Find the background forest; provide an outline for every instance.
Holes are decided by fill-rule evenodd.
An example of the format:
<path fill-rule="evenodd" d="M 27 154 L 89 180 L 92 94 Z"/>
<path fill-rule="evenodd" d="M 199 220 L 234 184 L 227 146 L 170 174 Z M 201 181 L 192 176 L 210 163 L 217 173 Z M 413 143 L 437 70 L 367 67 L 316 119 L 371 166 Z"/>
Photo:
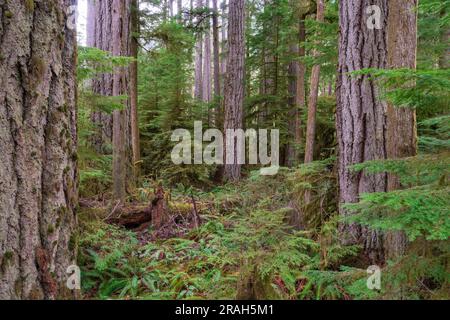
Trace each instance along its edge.
<path fill-rule="evenodd" d="M 449 299 L 450 168 L 450 1 L 446 0 L 126 0 L 87 0 L 86 31 L 74 54 L 72 84 L 67 61 L 56 67 L 57 58 L 41 59 L 39 52 L 59 46 L 38 44 L 29 53 L 28 71 L 16 71 L 14 78 L 25 82 L 23 106 L 39 104 L 41 94 L 59 86 L 54 76 L 69 72 L 58 97 L 66 97 L 46 119 L 54 127 L 42 129 L 62 145 L 61 150 L 49 156 L 53 144 L 32 139 L 22 153 L 16 150 L 31 137 L 2 119 L 26 120 L 28 110 L 14 117 L 12 101 L 19 101 L 20 91 L 0 81 L 0 101 L 5 101 L 5 115 L 0 110 L 0 133 L 8 137 L 14 132 L 20 138 L 0 139 L 0 147 L 17 151 L 0 166 L 0 298 L 55 298 L 73 296 L 59 285 L 71 261 L 81 268 L 81 291 L 76 298 L 91 299 L 342 299 Z M 175 165 L 171 159 L 173 130 L 183 128 L 193 131 L 195 121 L 202 121 L 204 129 L 280 129 L 280 170 L 275 176 L 260 176 L 259 165 Z M 1 75 L 20 68 L 7 53 L 8 28 L 14 26 L 15 16 L 33 16 L 26 10 L 60 19 L 55 8 L 38 1 L 26 1 L 27 6 L 0 3 L 0 51 Z M 46 29 L 38 24 L 29 30 L 39 30 L 44 43 L 62 40 L 69 52 L 76 35 L 46 36 Z M 368 288 L 368 267 L 381 267 L 381 288 Z M 23 231 L 18 238 L 29 237 L 32 244 L 17 240 L 15 216 Z M 35 158 L 43 175 L 34 176 L 36 167 L 21 164 Z M 21 193 L 36 194 L 36 204 L 22 200 Z M 47 146 L 47 157 L 32 148 L 40 144 Z M 38 190 L 23 177 L 37 179 Z M 372 18 L 378 12 L 371 5 L 381 8 L 381 19 Z M 37 276 L 17 281 L 37 269 Z M 61 165 L 46 167 L 52 160 L 59 159 Z M 36 265 L 18 257 L 30 255 Z M 37 85 L 22 79 L 38 79 L 43 74 Z M 29 218 L 25 212 L 36 212 L 37 219 Z M 75 1 L 58 0 L 59 7 Z M 51 96 L 41 104 L 53 105 Z M 62 185 L 54 194 L 52 185 Z M 42 249 L 30 249 L 40 242 Z"/>

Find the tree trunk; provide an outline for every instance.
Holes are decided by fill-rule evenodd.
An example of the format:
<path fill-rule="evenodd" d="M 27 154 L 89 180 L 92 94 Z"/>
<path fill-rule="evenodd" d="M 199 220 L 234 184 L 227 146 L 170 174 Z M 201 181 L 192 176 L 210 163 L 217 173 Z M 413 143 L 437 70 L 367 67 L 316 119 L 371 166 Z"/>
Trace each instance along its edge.
<path fill-rule="evenodd" d="M 202 92 L 203 84 L 203 73 L 202 69 L 203 63 L 203 37 L 202 33 L 199 33 L 196 45 L 195 62 L 195 68 L 194 91 L 194 97 L 199 100 L 201 100 L 203 96 Z M 197 0 L 197 9 L 199 9 L 203 7 L 203 0 Z"/>
<path fill-rule="evenodd" d="M 244 31 L 245 17 L 245 9 L 244 0 L 230 0 L 229 5 L 228 47 L 227 72 L 224 91 L 225 117 L 224 130 L 225 128 L 225 142 L 227 141 L 228 135 L 227 129 L 243 129 L 243 112 L 244 90 L 244 80 L 245 72 L 244 68 L 245 52 L 245 35 Z M 241 178 L 241 165 L 237 162 L 237 143 L 235 146 L 234 159 L 231 159 L 233 164 L 225 164 L 224 177 L 227 180 L 236 181 Z"/>
<path fill-rule="evenodd" d="M 74 0 L 35 1 L 9 0 L 0 4 L 0 39 L 0 148 L 2 155 L 0 166 L 0 299 L 52 299 L 72 296 L 66 287 L 67 268 L 75 262 L 72 233 L 76 223 L 75 208 L 77 197 L 76 61 L 76 33 L 73 12 L 70 8 L 77 4 Z"/>
<path fill-rule="evenodd" d="M 183 9 L 182 0 L 177 0 L 177 5 L 178 13 L 177 11 L 178 18 L 178 22 L 181 23 L 182 23 L 183 19 Z"/>
<path fill-rule="evenodd" d="M 374 83 L 368 75 L 352 76 L 347 73 L 365 68 L 375 68 L 382 69 L 387 67 L 387 32 L 386 28 L 388 7 L 387 0 L 342 0 L 340 4 L 340 30 L 338 78 L 336 91 L 337 103 L 337 115 L 336 123 L 339 146 L 339 176 L 340 200 L 341 204 L 358 202 L 362 193 L 383 192 L 387 191 L 387 179 L 386 174 L 355 173 L 348 167 L 366 161 L 386 158 L 386 128 L 385 116 L 386 104 L 378 99 L 378 91 Z M 342 224 L 340 228 L 342 243 L 363 243 L 366 253 L 373 262 L 383 259 L 382 254 L 383 245 L 381 236 L 378 232 L 369 230 L 356 224 Z M 381 9 L 381 29 L 369 29 L 366 23 L 369 16 L 362 14 L 369 5 L 378 5 Z M 348 211 L 341 206 L 340 211 L 341 215 L 347 215 Z"/>
<path fill-rule="evenodd" d="M 203 102 L 207 102 L 207 103 L 211 102 L 212 95 L 211 88 L 212 90 L 211 75 L 211 40 L 210 19 L 206 19 L 205 23 L 206 25 L 206 31 L 204 41 L 204 52 L 203 59 L 204 57 L 203 66 L 203 79 L 202 98 Z M 205 0 L 204 6 L 209 9 L 209 0 Z M 208 112 L 208 119 L 211 117 L 210 112 Z"/>
<path fill-rule="evenodd" d="M 117 96 L 128 95 L 124 110 L 114 110 L 112 117 L 101 112 L 94 112 L 93 119 L 95 123 L 103 128 L 100 144 L 103 148 L 107 139 L 113 143 L 113 166 L 112 170 L 113 180 L 113 198 L 124 202 L 126 194 L 127 182 L 133 181 L 132 162 L 135 157 L 139 157 L 139 140 L 137 110 L 137 65 L 133 62 L 129 68 L 117 68 L 113 74 L 104 74 L 94 81 L 94 92 L 106 96 Z M 95 9 L 95 30 L 88 29 L 88 34 L 93 33 L 95 37 L 87 36 L 95 39 L 94 46 L 102 50 L 110 52 L 113 56 L 137 56 L 137 41 L 132 35 L 132 30 L 136 28 L 137 12 L 133 8 L 137 8 L 135 0 L 120 1 L 116 0 L 110 0 L 94 1 L 94 5 L 89 6 Z"/>
<path fill-rule="evenodd" d="M 87 46 L 94 47 L 106 51 L 111 52 L 110 29 L 111 31 L 111 5 L 110 1 L 102 1 L 88 0 L 88 7 L 87 32 Z M 112 115 L 99 111 L 94 111 L 91 115 L 91 120 L 97 129 L 95 133 L 91 136 L 90 141 L 93 148 L 100 154 L 108 154 L 107 146 L 112 143 L 112 131 L 113 127 L 112 120 Z M 112 96 L 112 75 L 105 73 L 92 80 L 92 89 L 95 94 L 105 96 Z"/>
<path fill-rule="evenodd" d="M 316 120 L 317 108 L 318 94 L 320 77 L 320 73 L 321 65 L 314 65 L 312 69 L 311 78 L 310 93 L 308 107 L 307 134 L 306 132 L 305 162 L 306 163 L 311 163 L 314 159 L 314 147 L 316 131 Z M 316 18 L 317 22 L 324 23 L 324 14 L 325 4 L 324 0 L 317 0 L 317 16 Z M 313 56 L 317 56 L 318 52 L 315 50 L 313 50 Z"/>
<path fill-rule="evenodd" d="M 130 50 L 130 55 L 136 60 L 130 64 L 130 85 L 129 89 L 130 93 L 130 102 L 131 124 L 131 140 L 133 159 L 134 176 L 135 180 L 140 176 L 140 133 L 139 129 L 138 106 L 138 64 L 137 60 L 138 54 L 138 43 L 137 34 L 139 31 L 139 4 L 138 0 L 131 0 L 131 27 Z"/>
<path fill-rule="evenodd" d="M 417 9 L 418 0 L 389 0 L 389 7 L 388 30 L 388 67 L 392 69 L 405 68 L 416 69 L 417 35 Z M 415 110 L 407 107 L 394 106 L 388 102 L 387 113 L 387 155 L 389 159 L 400 159 L 417 155 L 417 131 Z M 387 232 L 385 238 L 385 253 L 387 259 L 395 258 L 405 253 L 407 241 L 406 236 L 401 232 Z M 388 191 L 396 190 L 401 188 L 399 177 L 395 175 L 388 174 Z"/>
<path fill-rule="evenodd" d="M 217 0 L 213 0 L 213 19 L 212 17 L 213 25 L 213 41 L 214 63 L 214 94 L 217 98 L 221 96 L 220 83 L 220 56 L 219 33 L 219 29 L 218 18 L 219 14 Z"/>
<path fill-rule="evenodd" d="M 449 69 L 450 67 L 450 45 L 449 47 L 450 39 L 450 29 L 447 24 L 446 24 L 441 27 L 442 28 L 441 33 L 441 44 L 446 45 L 443 50 L 441 57 L 439 59 L 439 67 L 442 69 Z M 441 19 L 445 19 L 444 18 L 446 14 L 446 8 L 444 5 L 441 11 Z"/>
<path fill-rule="evenodd" d="M 132 155 L 131 138 L 131 116 L 130 101 L 127 101 L 124 110 L 113 110 L 113 168 L 112 172 L 113 178 L 113 196 L 114 200 L 120 200 L 124 203 L 126 195 L 127 178 L 131 177 L 130 172 Z M 115 56 L 130 56 L 131 54 L 131 7 L 131 0 L 112 0 L 112 23 L 111 28 L 112 42 L 112 54 Z M 121 68 L 113 74 L 112 93 L 113 96 L 130 95 L 129 84 L 130 86 L 130 79 L 129 68 Z"/>

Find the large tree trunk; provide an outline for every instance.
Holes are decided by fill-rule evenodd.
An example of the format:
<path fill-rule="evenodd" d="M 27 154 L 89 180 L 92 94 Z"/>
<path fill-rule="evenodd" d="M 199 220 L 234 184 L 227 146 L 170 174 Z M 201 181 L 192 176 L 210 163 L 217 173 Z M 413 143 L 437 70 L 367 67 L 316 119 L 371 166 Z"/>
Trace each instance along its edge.
<path fill-rule="evenodd" d="M 309 97 L 308 110 L 307 131 L 306 136 L 305 159 L 305 163 L 311 163 L 314 159 L 314 147 L 316 131 L 316 122 L 317 106 L 321 65 L 314 65 L 312 69 L 311 78 L 310 93 Z M 322 23 L 324 22 L 324 16 L 325 4 L 324 0 L 317 0 L 317 16 L 316 18 L 317 22 Z M 315 50 L 313 50 L 313 56 L 317 56 L 318 52 Z"/>
<path fill-rule="evenodd" d="M 386 68 L 387 64 L 387 0 L 342 0 L 340 4 L 340 30 L 338 78 L 336 91 L 337 103 L 337 135 L 339 143 L 339 176 L 340 200 L 341 204 L 358 202 L 362 193 L 383 192 L 387 190 L 387 179 L 386 174 L 371 174 L 354 172 L 349 168 L 354 164 L 361 163 L 366 161 L 386 158 L 386 148 L 385 115 L 386 105 L 378 97 L 378 91 L 375 84 L 368 75 L 352 76 L 347 73 L 366 68 Z M 343 243 L 363 243 L 366 252 L 373 261 L 381 260 L 383 247 L 382 238 L 379 232 L 372 231 L 355 224 L 342 224 L 340 228 Z M 381 29 L 369 29 L 366 23 L 368 18 L 364 13 L 366 8 L 371 5 L 377 5 L 382 9 L 381 22 Z M 340 211 L 341 215 L 347 215 L 348 211 L 341 206 Z"/>
<path fill-rule="evenodd" d="M 388 30 L 388 67 L 393 69 L 400 68 L 405 68 L 416 69 L 417 38 L 417 4 L 418 0 L 389 0 L 389 7 Z M 387 110 L 387 155 L 389 159 L 396 159 L 414 156 L 417 154 L 417 131 L 415 110 L 407 107 L 396 107 L 389 103 Z M 385 239 L 385 244 L 386 258 L 395 258 L 401 255 L 405 252 L 407 240 L 403 232 L 387 232 Z M 388 179 L 388 190 L 391 191 L 401 188 L 399 177 L 395 175 L 389 174 Z"/>
<path fill-rule="evenodd" d="M 200 32 L 197 39 L 195 55 L 195 64 L 194 87 L 194 97 L 199 100 L 201 100 L 203 96 L 202 92 L 203 86 L 203 49 L 203 36 Z M 197 9 L 203 8 L 203 0 L 197 0 Z"/>
<path fill-rule="evenodd" d="M 224 128 L 226 133 L 225 143 L 228 139 L 227 129 L 243 129 L 243 112 L 244 90 L 244 80 L 245 72 L 244 68 L 245 52 L 245 35 L 244 31 L 245 17 L 245 9 L 244 0 L 230 0 L 229 7 L 228 45 L 227 72 L 224 91 L 225 119 Z M 236 181 L 241 178 L 241 166 L 237 160 L 238 151 L 235 145 L 233 164 L 225 164 L 224 171 L 224 178 L 227 180 Z"/>
<path fill-rule="evenodd" d="M 76 262 L 71 237 L 76 221 L 74 208 L 77 202 L 77 172 L 76 157 L 77 153 L 76 104 L 76 33 L 73 14 L 69 7 L 77 3 L 72 0 L 38 1 L 9 0 L 0 2 L 0 120 L 0 148 L 2 155 L 0 169 L 0 299 L 53 299 L 68 295 L 66 269 Z"/>

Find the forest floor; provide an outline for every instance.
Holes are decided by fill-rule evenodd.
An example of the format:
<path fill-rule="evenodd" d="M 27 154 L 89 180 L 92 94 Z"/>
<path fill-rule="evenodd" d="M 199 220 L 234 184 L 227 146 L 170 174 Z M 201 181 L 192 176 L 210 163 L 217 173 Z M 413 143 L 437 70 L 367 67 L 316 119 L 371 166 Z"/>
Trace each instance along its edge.
<path fill-rule="evenodd" d="M 95 199 L 83 199 L 79 215 L 81 228 L 78 241 L 79 249 L 79 263 L 82 270 L 82 288 L 86 299 L 112 299 L 116 298 L 135 299 L 285 299 L 316 298 L 319 294 L 331 298 L 347 299 L 352 295 L 339 285 L 326 286 L 335 276 L 333 269 L 343 257 L 355 255 L 358 249 L 354 247 L 342 247 L 334 241 L 337 220 L 332 218 L 334 186 L 327 177 L 331 172 L 327 161 L 316 165 L 296 170 L 283 169 L 277 176 L 265 177 L 253 174 L 241 183 L 221 186 L 208 191 L 160 188 L 156 186 L 138 189 L 134 197 L 126 207 L 120 209 Z M 308 181 L 314 181 L 313 203 L 317 204 L 315 216 L 321 221 L 306 221 L 307 213 L 302 207 L 304 191 L 312 185 Z M 158 227 L 153 223 L 155 208 L 164 216 Z M 354 281 L 364 277 L 365 270 L 355 269 L 351 275 Z M 311 279 L 321 278 L 319 288 Z"/>

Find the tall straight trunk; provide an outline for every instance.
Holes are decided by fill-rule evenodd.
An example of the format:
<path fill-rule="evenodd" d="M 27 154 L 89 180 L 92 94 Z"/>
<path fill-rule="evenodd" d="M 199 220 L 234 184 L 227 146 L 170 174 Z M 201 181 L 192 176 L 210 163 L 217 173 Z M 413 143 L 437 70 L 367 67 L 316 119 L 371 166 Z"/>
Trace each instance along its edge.
<path fill-rule="evenodd" d="M 211 102 L 212 94 L 211 68 L 211 28 L 210 19 L 206 19 L 205 23 L 206 25 L 206 31 L 204 41 L 204 50 L 203 59 L 204 57 L 203 66 L 203 75 L 202 100 L 207 103 Z M 206 8 L 209 8 L 209 0 L 205 0 L 204 4 Z M 208 112 L 208 120 L 210 117 L 210 112 Z"/>
<path fill-rule="evenodd" d="M 311 163 L 314 159 L 314 150 L 316 130 L 316 122 L 317 106 L 319 86 L 320 76 L 320 65 L 314 65 L 312 69 L 311 77 L 310 92 L 308 106 L 308 110 L 307 131 L 306 136 L 305 159 L 305 163 Z M 318 23 L 323 23 L 324 21 L 325 0 L 317 0 L 317 15 L 316 19 Z M 313 50 L 313 56 L 317 56 L 318 52 L 315 50 Z"/>
<path fill-rule="evenodd" d="M 386 159 L 386 123 L 385 118 L 386 104 L 378 98 L 378 90 L 375 84 L 368 75 L 353 76 L 348 73 L 366 68 L 375 68 L 382 69 L 387 67 L 387 31 L 386 27 L 388 7 L 387 0 L 342 0 L 340 4 L 339 12 L 340 18 L 339 64 L 336 93 L 337 103 L 336 122 L 339 150 L 338 167 L 339 165 L 340 215 L 347 215 L 348 211 L 341 205 L 358 202 L 362 193 L 385 192 L 387 188 L 387 178 L 386 174 L 357 173 L 351 170 L 350 166 L 367 161 L 381 159 Z M 340 229 L 340 235 L 343 243 L 358 243 L 363 245 L 366 253 L 373 262 L 383 259 L 383 246 L 381 234 L 356 224 L 341 224 Z M 381 20 L 381 29 L 369 29 L 367 23 L 368 16 L 362 14 L 369 5 L 378 5 L 382 11 Z"/>
<path fill-rule="evenodd" d="M 177 14 L 178 18 L 178 22 L 181 23 L 183 20 L 183 7 L 182 0 L 177 0 L 177 7 L 178 11 Z"/>
<path fill-rule="evenodd" d="M 306 110 L 306 66 L 301 60 L 298 64 L 298 72 L 296 84 L 296 99 L 297 113 L 295 127 L 295 145 L 301 145 L 303 140 L 302 133 L 302 129 L 301 116 L 302 110 Z M 305 21 L 306 15 L 301 17 L 299 24 L 299 40 L 300 44 L 298 53 L 300 59 L 306 56 L 306 50 L 304 44 L 306 40 L 306 30 Z"/>
<path fill-rule="evenodd" d="M 130 101 L 125 101 L 125 110 L 113 110 L 113 166 L 112 170 L 113 180 L 113 198 L 124 203 L 127 191 L 127 181 L 130 176 L 130 172 L 132 155 L 131 138 L 131 114 Z M 131 0 L 112 0 L 111 12 L 112 16 L 111 32 L 112 40 L 112 54 L 115 56 L 131 56 L 131 36 Z M 130 86 L 130 79 L 129 68 L 121 68 L 113 74 L 112 93 L 113 96 L 130 95 L 129 84 Z"/>
<path fill-rule="evenodd" d="M 295 60 L 290 63 L 289 68 L 290 73 L 289 94 L 293 100 L 290 104 L 291 108 L 289 115 L 288 127 L 289 129 L 290 141 L 287 148 L 287 153 L 286 157 L 287 161 L 286 166 L 294 166 L 298 164 L 300 159 L 300 153 L 298 148 L 301 144 L 302 140 L 301 119 L 301 111 L 306 107 L 306 90 L 305 86 L 306 68 L 305 64 L 301 61 Z M 305 18 L 306 14 L 301 11 L 299 15 L 298 34 L 298 44 L 291 47 L 291 51 L 300 58 L 304 57 L 306 52 L 305 51 L 304 43 L 306 39 Z M 295 75 L 291 73 L 295 71 Z"/>
<path fill-rule="evenodd" d="M 225 142 L 228 138 L 227 129 L 243 129 L 243 122 L 244 82 L 245 70 L 244 66 L 245 58 L 245 34 L 244 30 L 245 18 L 245 9 L 244 0 L 229 0 L 228 45 L 227 70 L 224 92 L 225 118 L 224 126 L 225 132 Z M 238 162 L 237 154 L 238 156 L 237 144 L 234 145 L 234 159 L 231 159 L 232 164 L 225 164 L 224 171 L 224 176 L 225 180 L 236 181 L 241 178 L 241 166 Z M 226 150 L 225 154 L 230 151 Z"/>
<path fill-rule="evenodd" d="M 169 15 L 171 18 L 174 17 L 174 0 L 169 0 Z"/>
<path fill-rule="evenodd" d="M 389 7 L 388 30 L 388 67 L 392 69 L 405 68 L 416 69 L 417 35 L 417 10 L 418 0 L 389 0 Z M 387 112 L 387 155 L 389 159 L 399 159 L 417 155 L 417 126 L 415 110 L 407 107 L 399 107 L 388 103 Z M 387 232 L 385 238 L 385 249 L 386 259 L 395 258 L 405 253 L 407 241 L 405 234 L 401 232 Z M 401 188 L 399 177 L 395 175 L 388 174 L 388 191 L 396 190 Z"/>
<path fill-rule="evenodd" d="M 105 144 L 105 136 L 112 142 L 113 150 L 113 166 L 112 170 L 113 180 L 113 199 L 125 201 L 127 182 L 133 181 L 132 167 L 133 155 L 138 153 L 137 110 L 137 92 L 136 65 L 131 64 L 129 68 L 125 67 L 117 68 L 113 74 L 104 74 L 93 81 L 93 90 L 98 94 L 106 96 L 129 96 L 128 100 L 124 102 L 125 106 L 123 110 L 114 110 L 112 116 L 99 112 L 93 113 L 93 121 L 102 128 L 102 149 Z M 88 29 L 88 34 L 93 32 L 95 41 L 93 45 L 102 50 L 110 52 L 114 56 L 132 56 L 137 54 L 137 44 L 132 36 L 132 28 L 136 28 L 136 24 L 133 19 L 132 7 L 136 0 L 107 0 L 97 1 L 91 0 L 95 5 L 88 8 L 95 8 L 95 30 Z"/>
<path fill-rule="evenodd" d="M 138 54 L 138 42 L 137 35 L 139 31 L 139 4 L 138 0 L 131 0 L 131 22 L 130 55 L 136 60 L 130 64 L 130 82 L 129 86 L 130 96 L 130 105 L 131 127 L 131 140 L 133 159 L 134 176 L 136 180 L 140 174 L 140 137 L 138 111 L 138 64 L 137 60 Z"/>
<path fill-rule="evenodd" d="M 75 207 L 77 202 L 77 171 L 76 48 L 76 33 L 73 12 L 69 8 L 77 3 L 72 0 L 38 1 L 9 0 L 0 4 L 0 40 L 0 148 L 2 155 L 0 170 L 0 299 L 53 299 L 73 296 L 66 287 L 67 276 L 66 271 L 69 266 L 76 263 L 72 234 L 76 223 Z"/>
<path fill-rule="evenodd" d="M 196 99 L 201 100 L 203 96 L 202 90 L 203 88 L 203 35 L 199 32 L 196 45 L 195 56 L 195 63 L 194 96 Z M 198 10 L 203 7 L 203 0 L 197 0 L 196 6 Z"/>
<path fill-rule="evenodd" d="M 288 105 L 289 109 L 288 116 L 288 130 L 289 140 L 286 149 L 286 166 L 291 167 L 295 166 L 298 162 L 298 152 L 296 142 L 296 138 L 299 113 L 298 106 L 296 105 L 297 83 L 297 79 L 299 64 L 297 60 L 294 60 L 289 63 L 288 70 L 289 83 L 288 84 Z M 299 49 L 297 44 L 290 46 L 290 50 L 293 55 L 297 54 Z"/>
<path fill-rule="evenodd" d="M 106 51 L 111 51 L 111 43 L 110 34 L 112 20 L 110 12 L 111 8 L 110 0 L 104 1 L 88 0 L 88 7 L 87 32 L 87 46 L 94 47 Z M 112 132 L 113 126 L 112 119 L 112 115 L 99 111 L 94 111 L 91 115 L 91 120 L 97 129 L 95 133 L 90 138 L 91 146 L 100 154 L 106 154 L 110 152 L 106 147 L 112 143 Z M 105 73 L 92 80 L 92 89 L 95 94 L 105 96 L 112 96 L 112 74 Z"/>
<path fill-rule="evenodd" d="M 226 1 L 223 1 L 221 5 L 222 14 L 221 17 L 221 61 L 220 63 L 221 67 L 222 89 L 221 91 L 223 92 L 226 71 L 227 61 L 227 28 L 228 30 L 227 21 L 227 5 Z"/>
<path fill-rule="evenodd" d="M 220 83 L 220 55 L 219 32 L 219 24 L 218 20 L 219 14 L 217 0 L 212 0 L 213 4 L 213 16 L 212 20 L 213 24 L 213 42 L 214 64 L 214 94 L 217 98 L 221 96 Z"/>
<path fill-rule="evenodd" d="M 442 69 L 449 69 L 450 67 L 450 28 L 446 24 L 442 26 L 441 35 L 441 44 L 446 45 L 443 50 L 443 51 L 439 59 L 439 67 Z M 444 18 L 446 14 L 446 9 L 448 6 L 446 8 L 444 5 L 441 11 L 441 19 L 445 19 Z"/>

